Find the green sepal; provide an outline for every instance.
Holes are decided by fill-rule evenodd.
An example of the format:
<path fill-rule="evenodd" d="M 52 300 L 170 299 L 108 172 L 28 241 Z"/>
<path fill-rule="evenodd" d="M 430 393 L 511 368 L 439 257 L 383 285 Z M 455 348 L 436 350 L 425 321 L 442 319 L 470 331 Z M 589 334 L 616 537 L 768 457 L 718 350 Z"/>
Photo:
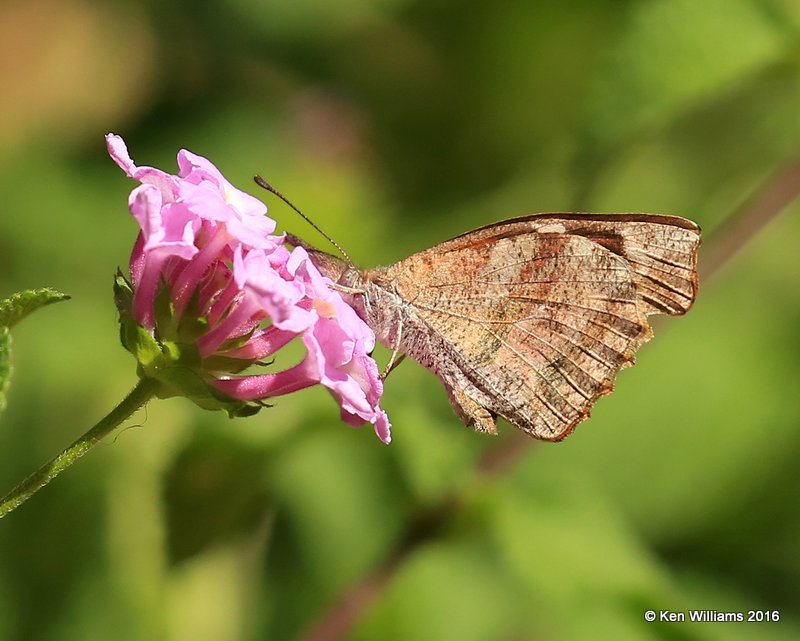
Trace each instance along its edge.
<path fill-rule="evenodd" d="M 219 352 L 226 352 L 235 350 L 243 346 L 249 342 L 257 328 L 253 328 L 251 331 L 239 337 L 228 339 L 221 344 L 218 349 Z"/>
<path fill-rule="evenodd" d="M 114 291 L 115 301 L 119 311 L 120 337 L 123 347 L 133 355 L 138 364 L 137 371 L 140 378 L 154 380 L 159 384 L 155 394 L 159 399 L 180 396 L 188 398 L 204 409 L 226 411 L 230 417 L 250 416 L 258 412 L 266 404 L 238 400 L 223 394 L 212 385 L 208 379 L 209 372 L 220 371 L 235 373 L 250 365 L 238 359 L 223 359 L 227 361 L 235 361 L 233 369 L 218 370 L 210 369 L 200 356 L 195 344 L 163 339 L 138 324 L 133 317 L 132 306 L 133 294 L 131 285 L 119 270 L 115 278 Z M 164 327 L 168 333 L 172 325 L 168 317 L 162 314 L 159 330 Z M 163 314 L 167 309 L 162 303 L 157 313 Z"/>
<path fill-rule="evenodd" d="M 207 319 L 201 313 L 199 302 L 199 291 L 195 290 L 186 307 L 178 323 L 176 336 L 181 342 L 192 343 L 196 341 L 207 332 L 209 328 Z"/>
<path fill-rule="evenodd" d="M 230 418 L 244 418 L 255 415 L 264 407 L 271 407 L 271 405 L 262 403 L 242 403 L 240 407 L 235 409 L 228 409 L 227 411 Z"/>
<path fill-rule="evenodd" d="M 157 334 L 165 340 L 176 340 L 178 336 L 176 324 L 175 325 L 174 308 L 169 287 L 159 286 L 154 302 L 153 307 L 154 320 Z"/>
<path fill-rule="evenodd" d="M 136 324 L 133 318 L 132 305 L 133 294 L 131 285 L 119 269 L 115 275 L 114 286 L 114 300 L 119 314 L 120 332 L 120 342 L 126 350 L 133 353 L 132 347 L 135 343 L 135 331 Z"/>
<path fill-rule="evenodd" d="M 206 371 L 224 373 L 225 375 L 238 374 L 255 364 L 252 361 L 228 357 L 221 355 L 213 355 L 203 360 L 203 366 Z"/>

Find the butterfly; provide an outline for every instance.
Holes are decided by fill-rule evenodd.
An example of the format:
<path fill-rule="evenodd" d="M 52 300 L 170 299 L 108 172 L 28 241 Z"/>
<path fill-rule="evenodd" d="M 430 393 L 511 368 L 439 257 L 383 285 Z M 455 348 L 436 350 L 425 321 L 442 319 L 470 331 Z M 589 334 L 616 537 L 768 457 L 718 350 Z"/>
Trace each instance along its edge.
<path fill-rule="evenodd" d="M 636 351 L 653 336 L 647 317 L 654 314 L 682 315 L 691 308 L 698 290 L 697 253 L 701 237 L 700 227 L 688 219 L 667 215 L 548 213 L 510 219 L 473 230 L 388 266 L 362 270 L 348 261 L 319 250 L 290 235 L 288 242 L 305 247 L 316 265 L 343 293 L 345 299 L 374 331 L 378 340 L 395 354 L 409 356 L 435 374 L 444 385 L 453 408 L 465 424 L 479 432 L 495 434 L 498 415 L 537 439 L 560 441 L 587 417 L 597 399 L 612 392 L 617 372 L 633 363 Z"/>

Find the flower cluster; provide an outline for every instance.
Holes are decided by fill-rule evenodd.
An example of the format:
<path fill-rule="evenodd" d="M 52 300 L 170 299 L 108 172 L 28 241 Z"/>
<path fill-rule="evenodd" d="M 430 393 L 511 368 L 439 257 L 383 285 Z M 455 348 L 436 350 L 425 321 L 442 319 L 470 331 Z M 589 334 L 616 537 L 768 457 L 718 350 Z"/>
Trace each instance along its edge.
<path fill-rule="evenodd" d="M 140 375 L 158 380 L 160 397 L 185 395 L 206 409 L 226 409 L 232 416 L 257 412 L 267 399 L 317 384 L 325 386 L 339 403 L 343 420 L 354 427 L 370 422 L 383 443 L 390 442 L 390 423 L 378 403 L 383 390 L 375 361 L 369 356 L 375 344 L 374 334 L 316 268 L 303 248 L 286 249 L 263 203 L 232 186 L 211 162 L 184 149 L 178 153 L 178 176 L 134 164 L 121 137 L 111 134 L 106 137 L 109 154 L 128 176 L 142 183 L 130 194 L 129 207 L 141 229 L 130 260 L 130 282 L 118 274 L 116 288 L 123 345 L 137 357 Z M 287 370 L 266 374 L 248 374 L 243 371 L 264 360 L 298 336 L 308 351 L 301 362 Z"/>

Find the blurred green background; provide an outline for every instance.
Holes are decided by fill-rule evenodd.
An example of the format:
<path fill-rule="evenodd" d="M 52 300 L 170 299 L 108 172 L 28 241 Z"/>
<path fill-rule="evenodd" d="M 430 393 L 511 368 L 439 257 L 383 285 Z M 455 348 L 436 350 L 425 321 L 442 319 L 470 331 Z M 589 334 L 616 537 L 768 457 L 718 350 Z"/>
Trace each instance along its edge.
<path fill-rule="evenodd" d="M 662 319 L 634 369 L 621 373 L 615 394 L 598 402 L 591 419 L 563 444 L 527 446 L 506 423 L 496 440 L 463 429 L 436 378 L 409 361 L 391 375 L 383 400 L 394 426 L 394 443 L 383 447 L 369 429 L 351 430 L 339 423 L 337 406 L 321 389 L 301 392 L 250 419 L 232 421 L 179 400 L 153 402 L 117 437 L 108 441 L 0 524 L 0 639 L 4 641 L 214 641 L 355 639 L 494 641 L 613 639 L 617 640 L 800 639 L 800 258 L 800 206 L 796 203 L 767 225 L 761 219 L 740 240 L 743 248 L 704 283 L 695 308 L 683 319 Z M 736 207 L 800 154 L 800 4 L 795 0 L 573 0 L 559 2 L 418 0 L 101 2 L 97 0 L 7 0 L 0 5 L 0 295 L 49 284 L 74 299 L 39 312 L 14 330 L 15 370 L 7 411 L 0 420 L 0 490 L 10 487 L 108 412 L 134 383 L 134 360 L 119 347 L 111 289 L 113 271 L 126 264 L 136 229 L 125 205 L 131 183 L 105 155 L 103 133 L 123 134 L 136 161 L 173 171 L 175 153 L 183 146 L 212 160 L 234 184 L 257 194 L 250 177 L 261 172 L 343 245 L 360 265 L 386 264 L 478 225 L 535 211 L 652 211 L 688 216 L 704 226 L 706 257 L 729 232 Z M 642 613 L 652 610 L 780 611 L 778 623 L 646 623 Z M 281 227 L 324 245 L 287 207 L 261 192 Z M 520 455 L 491 476 L 477 473 L 478 462 L 496 447 Z M 355 610 L 347 626 L 334 607 L 346 594 Z"/>

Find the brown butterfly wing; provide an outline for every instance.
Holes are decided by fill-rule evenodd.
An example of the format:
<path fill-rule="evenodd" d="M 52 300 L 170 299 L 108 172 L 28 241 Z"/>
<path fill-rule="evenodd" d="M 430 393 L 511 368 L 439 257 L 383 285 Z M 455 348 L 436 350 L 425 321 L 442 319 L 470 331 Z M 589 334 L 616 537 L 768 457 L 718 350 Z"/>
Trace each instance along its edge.
<path fill-rule="evenodd" d="M 586 237 L 625 259 L 634 271 L 639 293 L 644 303 L 647 314 L 663 313 L 673 315 L 684 314 L 691 306 L 698 290 L 697 259 L 701 230 L 694 222 L 681 217 L 649 214 L 611 214 L 550 213 L 519 217 L 483 227 L 457 237 L 437 247 L 445 250 L 449 246 L 458 247 L 474 234 L 496 238 L 534 232 L 559 232 Z"/>
<path fill-rule="evenodd" d="M 695 225 L 681 219 L 654 216 L 632 217 L 566 215 L 558 214 L 516 219 L 471 232 L 381 270 L 371 271 L 369 278 L 392 290 L 407 302 L 399 348 L 440 376 L 460 417 L 479 431 L 495 432 L 494 417 L 500 415 L 538 439 L 559 440 L 568 435 L 577 423 L 586 418 L 595 400 L 613 389 L 613 380 L 621 368 L 633 362 L 633 354 L 652 334 L 645 315 L 658 312 L 683 313 L 691 305 L 698 282 L 694 270 L 699 233 Z"/>

